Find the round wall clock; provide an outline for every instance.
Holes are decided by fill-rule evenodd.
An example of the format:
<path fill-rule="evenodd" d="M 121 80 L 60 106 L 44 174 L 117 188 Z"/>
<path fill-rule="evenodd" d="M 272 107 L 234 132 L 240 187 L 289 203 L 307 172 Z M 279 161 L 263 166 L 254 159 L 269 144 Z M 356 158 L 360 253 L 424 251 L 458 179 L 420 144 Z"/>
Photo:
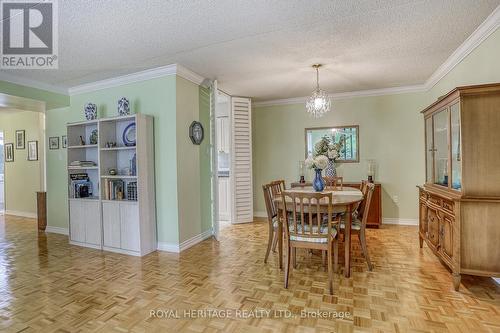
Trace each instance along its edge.
<path fill-rule="evenodd" d="M 191 140 L 193 144 L 200 145 L 203 140 L 204 136 L 204 131 L 203 127 L 201 123 L 196 121 L 193 121 L 190 126 L 189 129 L 189 135 Z"/>

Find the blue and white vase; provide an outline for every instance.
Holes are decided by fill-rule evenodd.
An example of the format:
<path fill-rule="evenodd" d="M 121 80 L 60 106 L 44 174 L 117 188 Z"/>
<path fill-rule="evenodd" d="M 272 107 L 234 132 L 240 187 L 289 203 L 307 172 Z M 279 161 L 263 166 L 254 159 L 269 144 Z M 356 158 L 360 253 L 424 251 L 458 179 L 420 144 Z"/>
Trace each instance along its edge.
<path fill-rule="evenodd" d="M 322 192 L 323 191 L 325 187 L 325 183 L 322 176 L 322 170 L 320 169 L 315 169 L 315 177 L 312 184 L 315 191 L 320 192 Z"/>
<path fill-rule="evenodd" d="M 93 120 L 97 119 L 97 108 L 96 104 L 91 103 L 87 103 L 84 108 L 84 109 L 86 120 Z"/>
<path fill-rule="evenodd" d="M 336 168 L 334 160 L 330 159 L 328 159 L 328 165 L 325 169 L 325 176 L 328 177 L 335 177 L 336 175 Z"/>
<path fill-rule="evenodd" d="M 118 115 L 123 116 L 130 115 L 130 104 L 128 99 L 124 97 L 122 97 L 118 102 Z"/>

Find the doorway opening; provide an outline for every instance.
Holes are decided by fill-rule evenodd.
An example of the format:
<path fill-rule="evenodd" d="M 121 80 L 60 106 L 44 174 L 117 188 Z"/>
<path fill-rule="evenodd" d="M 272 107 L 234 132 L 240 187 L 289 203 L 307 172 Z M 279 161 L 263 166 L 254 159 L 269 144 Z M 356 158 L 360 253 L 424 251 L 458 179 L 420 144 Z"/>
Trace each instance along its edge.
<path fill-rule="evenodd" d="M 218 91 L 215 119 L 216 143 L 217 160 L 218 198 L 219 228 L 223 229 L 231 224 L 232 195 L 231 178 L 231 119 L 231 97 L 221 91 Z"/>

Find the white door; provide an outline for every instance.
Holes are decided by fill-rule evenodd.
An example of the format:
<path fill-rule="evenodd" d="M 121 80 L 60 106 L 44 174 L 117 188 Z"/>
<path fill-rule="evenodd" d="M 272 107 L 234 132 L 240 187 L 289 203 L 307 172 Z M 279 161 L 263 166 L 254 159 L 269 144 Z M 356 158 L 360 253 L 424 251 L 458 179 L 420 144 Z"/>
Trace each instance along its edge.
<path fill-rule="evenodd" d="M 217 98 L 218 94 L 217 82 L 218 81 L 214 80 L 211 86 L 210 99 L 210 125 L 211 135 L 210 142 L 211 164 L 211 178 L 212 198 L 211 202 L 212 214 L 212 218 L 213 234 L 216 240 L 219 240 L 219 228 L 218 195 L 218 153 L 217 146 L 218 140 L 217 136 L 216 115 Z"/>
<path fill-rule="evenodd" d="M 120 248 L 121 244 L 120 223 L 120 213 L 119 202 L 102 202 L 103 240 L 103 245 L 107 247 Z"/>
<path fill-rule="evenodd" d="M 253 221 L 253 199 L 252 176 L 252 148 L 251 125 L 251 101 L 249 98 L 231 97 L 231 143 L 232 147 L 231 151 L 232 157 L 231 161 L 232 183 L 231 189 L 232 203 L 232 207 L 231 211 L 232 217 L 232 223 L 245 223 Z"/>
<path fill-rule="evenodd" d="M 85 242 L 89 244 L 97 245 L 101 246 L 101 237 L 102 233 L 101 226 L 101 215 L 100 202 L 96 200 L 82 200 L 82 209 L 83 211 L 81 217 L 84 221 L 85 227 Z"/>
<path fill-rule="evenodd" d="M 69 205 L 70 221 L 70 239 L 76 242 L 85 243 L 85 222 L 84 217 L 87 215 L 83 208 L 82 204 L 82 200 L 71 200 Z"/>
<path fill-rule="evenodd" d="M 120 226 L 121 244 L 121 248 L 127 250 L 140 252 L 140 231 L 139 220 L 138 203 L 120 203 Z"/>

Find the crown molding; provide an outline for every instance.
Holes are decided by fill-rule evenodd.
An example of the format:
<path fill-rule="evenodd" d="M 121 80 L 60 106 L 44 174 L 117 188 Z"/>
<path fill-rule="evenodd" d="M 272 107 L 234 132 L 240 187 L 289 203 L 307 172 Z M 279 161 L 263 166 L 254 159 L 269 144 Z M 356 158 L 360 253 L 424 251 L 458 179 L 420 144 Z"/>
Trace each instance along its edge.
<path fill-rule="evenodd" d="M 476 29 L 447 59 L 429 78 L 425 83 L 426 90 L 429 90 L 433 87 L 457 65 L 493 33 L 500 27 L 500 4 Z"/>
<path fill-rule="evenodd" d="M 29 79 L 24 78 L 3 72 L 0 72 L 0 81 L 5 81 L 11 83 L 28 87 L 47 91 L 59 94 L 68 95 L 68 89 L 62 87 L 49 84 Z"/>
<path fill-rule="evenodd" d="M 117 87 L 122 85 L 144 81 L 171 75 L 177 75 L 198 85 L 199 85 L 203 82 L 205 78 L 179 64 L 172 64 L 170 65 L 162 66 L 112 78 L 98 81 L 69 88 L 69 94 L 73 95 L 91 92 L 108 88 Z"/>
<path fill-rule="evenodd" d="M 431 89 L 468 55 L 493 33 L 500 27 L 500 6 L 498 6 L 481 24 L 447 59 L 429 78 L 425 83 L 416 85 L 377 89 L 339 93 L 330 94 L 330 97 L 337 100 L 350 98 L 376 96 L 417 92 L 424 92 Z M 281 99 L 257 102 L 252 104 L 257 107 L 263 107 L 277 105 L 285 105 L 305 103 L 308 97 L 300 97 L 296 98 Z"/>
<path fill-rule="evenodd" d="M 194 83 L 197 85 L 202 85 L 202 84 L 205 79 L 205 78 L 192 71 L 181 65 L 177 64 L 177 68 L 176 74 L 181 77 Z"/>
<path fill-rule="evenodd" d="M 416 85 L 396 87 L 377 89 L 346 92 L 329 94 L 330 99 L 338 100 L 354 98 L 361 97 L 368 97 L 388 95 L 408 93 L 415 92 L 424 92 L 426 89 L 425 85 L 421 84 L 422 85 Z M 309 97 L 305 96 L 306 97 L 301 97 L 266 101 L 254 102 L 253 105 L 257 107 L 262 107 L 278 105 L 282 105 L 301 104 L 306 102 Z"/>

